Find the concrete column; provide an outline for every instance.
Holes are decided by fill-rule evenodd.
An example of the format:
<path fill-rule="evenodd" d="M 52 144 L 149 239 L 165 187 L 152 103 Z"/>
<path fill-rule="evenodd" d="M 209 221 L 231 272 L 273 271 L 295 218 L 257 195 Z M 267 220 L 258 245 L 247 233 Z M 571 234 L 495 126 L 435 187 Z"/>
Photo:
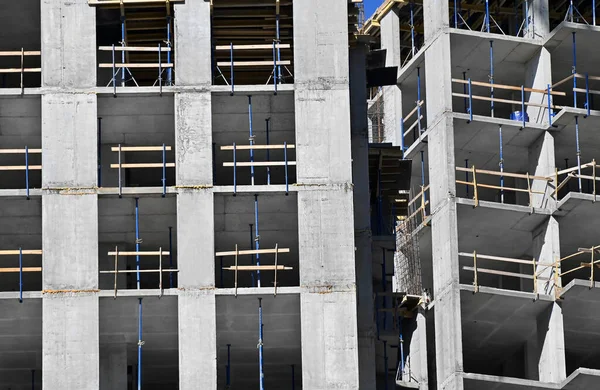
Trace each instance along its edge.
<path fill-rule="evenodd" d="M 528 342 L 526 348 L 526 374 L 529 379 L 538 380 L 542 382 L 548 382 L 561 383 L 566 377 L 565 348 L 562 308 L 555 302 L 546 310 L 539 315 L 537 319 L 537 334 L 536 338 Z"/>
<path fill-rule="evenodd" d="M 384 130 L 385 142 L 390 142 L 396 146 L 400 145 L 402 110 L 402 93 L 400 89 L 397 85 L 383 87 L 383 100 Z M 400 21 L 398 15 L 394 12 L 390 12 L 381 20 L 381 48 L 386 50 L 386 67 L 398 67 L 399 71 L 401 64 L 400 25 Z"/>
<path fill-rule="evenodd" d="M 529 27 L 525 36 L 532 39 L 543 39 L 550 33 L 549 4 L 549 0 L 527 0 L 528 4 L 528 21 Z"/>
<path fill-rule="evenodd" d="M 99 389 L 99 305 L 97 292 L 98 286 L 98 224 L 97 195 L 90 193 L 97 181 L 97 100 L 95 94 L 86 94 L 82 89 L 96 87 L 96 30 L 95 9 L 85 0 L 57 0 L 41 2 L 42 49 L 42 86 L 45 90 L 42 100 L 42 187 L 47 189 L 68 188 L 79 195 L 65 195 L 45 190 L 42 200 L 43 256 L 43 338 L 42 377 L 44 389 L 95 390 Z"/>
<path fill-rule="evenodd" d="M 211 22 L 210 1 L 189 1 L 175 7 L 176 62 L 175 83 L 191 91 L 175 94 L 175 104 L 177 185 L 197 188 L 180 189 L 177 201 L 177 211 L 178 267 L 180 271 L 178 277 L 179 295 L 178 299 L 179 359 L 179 389 L 184 390 L 206 389 L 217 390 L 216 308 L 214 272 L 214 210 L 212 190 L 197 187 L 209 187 L 213 185 L 211 87 L 212 82 L 211 45 Z"/>
<path fill-rule="evenodd" d="M 557 221 L 554 217 L 549 217 L 548 221 L 541 224 L 533 233 L 533 255 L 538 263 L 547 264 L 552 264 L 560 259 L 560 244 L 559 225 Z M 554 280 L 537 280 L 537 293 L 542 294 L 554 295 L 555 291 Z M 541 272 L 538 276 L 542 278 L 554 278 L 554 268 L 542 265 L 537 267 L 537 272 Z M 531 270 L 525 272 L 530 273 Z"/>
<path fill-rule="evenodd" d="M 360 390 L 376 389 L 375 325 L 373 319 L 374 308 L 373 301 L 373 287 L 370 214 L 369 200 L 368 143 L 367 112 L 365 104 L 366 98 L 366 58 L 367 48 L 362 44 L 350 50 L 350 72 L 351 124 L 353 182 L 355 186 L 354 197 L 354 223 L 355 233 L 358 316 L 359 358 L 359 368 Z"/>
<path fill-rule="evenodd" d="M 354 240 L 351 146 L 347 9 L 347 0 L 307 0 L 294 3 L 294 36 L 296 135 L 297 148 L 298 212 L 301 300 L 301 329 L 303 378 L 303 388 L 314 390 L 359 388 L 357 312 Z"/>
<path fill-rule="evenodd" d="M 428 381 L 427 352 L 426 318 L 424 309 L 419 309 L 416 313 L 416 318 L 411 321 L 411 325 L 408 329 L 404 329 L 403 335 L 404 339 L 404 347 L 406 363 L 403 380 L 409 383 L 414 378 L 419 385 L 419 389 L 425 390 L 429 390 Z"/>
<path fill-rule="evenodd" d="M 127 390 L 127 348 L 125 343 L 119 344 L 106 344 L 101 347 L 100 370 L 100 390 Z"/>
<path fill-rule="evenodd" d="M 529 148 L 529 166 L 528 171 L 530 175 L 542 177 L 554 177 L 556 166 L 555 158 L 554 137 L 548 132 L 544 132 Z M 555 209 L 556 207 L 556 200 L 554 193 L 553 182 L 548 182 L 545 180 L 532 180 L 532 191 L 541 192 L 544 194 L 532 194 L 531 199 L 533 207 Z M 530 200 L 526 199 L 523 203 L 527 204 Z M 522 194 L 528 196 L 527 192 Z"/>
<path fill-rule="evenodd" d="M 541 48 L 539 54 L 526 63 L 525 68 L 525 86 L 531 88 L 543 90 L 547 89 L 548 84 L 552 84 L 551 63 L 551 57 L 549 51 L 545 48 Z M 530 123 L 548 123 L 548 109 L 534 106 L 527 106 L 526 111 L 529 117 Z M 527 102 L 538 104 L 542 104 L 547 107 L 547 95 L 543 93 L 533 93 L 526 93 L 525 98 Z"/>
<path fill-rule="evenodd" d="M 438 1 L 432 1 L 424 3 L 424 19 L 429 22 L 425 24 L 425 39 L 432 44 L 425 53 L 427 97 L 428 126 L 430 134 L 428 138 L 429 177 L 432 215 L 431 229 L 432 235 L 433 297 L 435 301 L 435 338 L 437 383 L 438 389 L 451 390 L 460 390 L 464 388 L 462 378 L 463 364 L 461 316 L 459 277 L 458 236 L 455 174 L 454 131 L 452 115 L 450 37 L 448 31 L 449 16 L 448 2 Z"/>

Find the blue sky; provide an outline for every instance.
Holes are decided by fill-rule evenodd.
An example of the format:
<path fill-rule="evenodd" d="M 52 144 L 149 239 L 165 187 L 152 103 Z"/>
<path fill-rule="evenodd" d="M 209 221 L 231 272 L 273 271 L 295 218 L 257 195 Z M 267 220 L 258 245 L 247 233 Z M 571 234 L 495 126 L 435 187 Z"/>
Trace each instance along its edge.
<path fill-rule="evenodd" d="M 372 15 L 379 5 L 381 5 L 382 1 L 383 0 L 364 0 L 365 16 L 367 18 L 368 18 Z"/>

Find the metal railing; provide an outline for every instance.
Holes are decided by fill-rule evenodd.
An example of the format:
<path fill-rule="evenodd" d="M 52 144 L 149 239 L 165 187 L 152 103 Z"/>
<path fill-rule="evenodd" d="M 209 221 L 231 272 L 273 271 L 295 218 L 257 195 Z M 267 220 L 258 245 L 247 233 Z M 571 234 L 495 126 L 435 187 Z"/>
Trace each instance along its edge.
<path fill-rule="evenodd" d="M 162 168 L 162 177 L 161 182 L 163 191 L 162 196 L 166 197 L 166 168 L 175 168 L 175 163 L 167 163 L 166 158 L 166 152 L 172 150 L 171 146 L 167 146 L 164 144 L 161 146 L 141 146 L 137 147 L 131 146 L 123 146 L 120 144 L 116 147 L 111 147 L 111 151 L 118 152 L 118 164 L 110 164 L 110 168 L 118 169 L 118 192 L 119 196 L 122 196 L 122 170 L 127 169 Z M 122 152 L 162 152 L 162 161 L 159 163 L 122 163 Z"/>
<path fill-rule="evenodd" d="M 422 107 L 424 104 L 424 100 L 420 100 L 416 102 L 415 107 L 403 118 L 401 118 L 401 134 L 400 145 L 402 150 L 408 149 L 411 146 L 405 147 L 405 140 L 408 135 L 413 131 L 413 144 L 420 137 L 424 130 L 422 125 L 422 121 L 424 117 L 422 114 Z M 406 129 L 406 122 L 407 124 L 416 113 L 416 119 Z"/>
<path fill-rule="evenodd" d="M 576 179 L 578 183 L 578 191 L 582 193 L 582 180 L 591 180 L 592 188 L 593 201 L 596 202 L 596 181 L 599 179 L 596 174 L 597 169 L 600 165 L 597 165 L 595 159 L 592 162 L 561 170 L 556 169 L 554 181 L 555 181 L 555 188 L 554 195 L 557 200 L 559 200 L 559 191 L 567 185 L 568 185 L 571 179 Z M 590 172 L 591 175 L 582 174 L 584 170 Z"/>
<path fill-rule="evenodd" d="M 30 183 L 29 177 L 30 171 L 42 171 L 42 165 L 30 165 L 29 160 L 31 154 L 41 154 L 43 149 L 29 149 L 27 146 L 23 149 L 0 149 L 0 155 L 5 155 L 24 154 L 24 165 L 4 165 L 0 166 L 0 171 L 25 171 L 25 180 L 26 196 L 28 200 L 30 196 Z"/>
<path fill-rule="evenodd" d="M 37 68 L 31 68 L 25 66 L 25 57 L 41 57 L 41 51 L 25 51 L 23 48 L 19 51 L 0 51 L 0 57 L 16 57 L 20 58 L 20 67 L 16 68 L 0 68 L 0 74 L 20 74 L 20 83 L 21 93 L 24 94 L 24 77 L 26 73 L 41 73 L 41 67 Z"/>
<path fill-rule="evenodd" d="M 412 211 L 407 217 L 406 219 L 415 226 L 417 227 L 425 223 L 426 225 L 428 216 L 427 209 L 430 203 L 428 197 L 428 193 L 430 186 L 428 185 L 424 187 L 422 185 L 420 192 L 415 195 L 408 203 L 408 209 Z M 396 232 L 398 232 L 399 228 L 397 225 Z"/>
<path fill-rule="evenodd" d="M 42 267 L 23 267 L 23 256 L 36 255 L 41 255 L 43 254 L 42 250 L 23 250 L 21 247 L 17 250 L 0 250 L 0 256 L 18 256 L 19 263 L 19 267 L 8 267 L 0 268 L 0 273 L 19 273 L 19 302 L 22 303 L 23 301 L 23 273 L 38 272 L 42 272 Z"/>

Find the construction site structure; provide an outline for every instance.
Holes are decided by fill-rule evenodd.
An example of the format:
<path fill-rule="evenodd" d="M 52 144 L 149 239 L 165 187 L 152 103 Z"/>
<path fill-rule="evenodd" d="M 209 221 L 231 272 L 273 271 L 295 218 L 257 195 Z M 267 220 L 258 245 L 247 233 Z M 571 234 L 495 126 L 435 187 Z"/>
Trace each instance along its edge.
<path fill-rule="evenodd" d="M 445 0 L 439 1 L 385 0 L 360 31 L 371 38 L 367 68 L 370 141 L 398 148 L 411 170 L 409 199 L 383 199 L 381 221 L 394 221 L 394 228 L 380 231 L 395 241 L 393 271 L 383 269 L 380 279 L 393 278 L 392 292 L 384 288 L 376 303 L 377 339 L 375 343 L 378 387 L 385 389 L 400 388 L 459 390 L 468 389 L 591 389 L 600 387 L 600 316 L 599 244 L 595 228 L 600 215 L 597 197 L 600 139 L 596 134 L 600 118 L 598 107 L 598 59 L 596 47 L 600 34 L 596 0 Z M 391 206 L 399 202 L 408 204 L 401 214 Z M 387 241 L 382 236 L 375 243 Z"/>

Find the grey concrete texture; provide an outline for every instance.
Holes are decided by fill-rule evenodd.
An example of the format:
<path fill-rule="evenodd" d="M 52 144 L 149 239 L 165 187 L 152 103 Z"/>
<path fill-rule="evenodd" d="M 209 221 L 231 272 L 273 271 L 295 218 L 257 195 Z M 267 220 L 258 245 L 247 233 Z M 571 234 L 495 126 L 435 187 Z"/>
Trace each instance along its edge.
<path fill-rule="evenodd" d="M 183 4 L 179 4 L 174 7 L 176 23 L 175 24 L 175 63 L 177 63 L 176 82 L 179 86 L 188 86 L 198 88 L 206 88 L 212 84 L 212 67 L 211 56 L 206 54 L 211 52 L 211 23 L 207 22 L 211 17 L 211 3 L 206 1 L 194 1 Z"/>

